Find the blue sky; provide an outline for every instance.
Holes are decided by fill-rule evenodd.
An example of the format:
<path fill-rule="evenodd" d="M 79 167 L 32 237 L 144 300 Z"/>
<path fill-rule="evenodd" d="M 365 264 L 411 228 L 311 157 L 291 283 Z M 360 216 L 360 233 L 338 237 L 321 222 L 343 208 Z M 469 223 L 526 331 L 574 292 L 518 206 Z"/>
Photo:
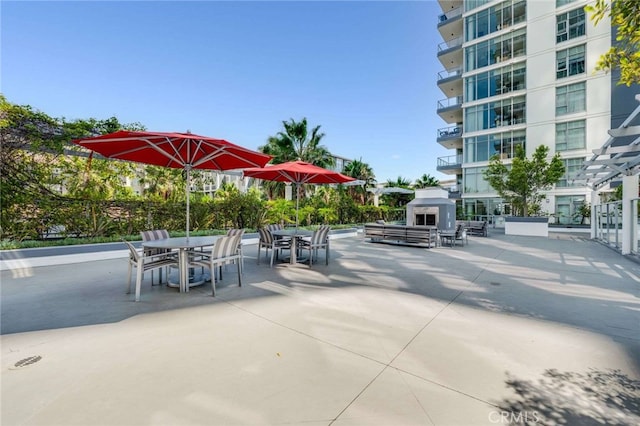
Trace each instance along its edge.
<path fill-rule="evenodd" d="M 436 74 L 443 69 L 435 54 L 440 39 L 436 26 L 440 8 L 436 0 L 407 2 L 343 1 L 172 2 L 158 1 L 117 2 L 4 1 L 1 5 L 1 91 L 11 103 L 31 106 L 55 117 L 104 119 L 115 115 L 122 123 L 139 122 L 154 131 L 186 131 L 216 137 L 255 149 L 282 129 L 282 120 L 307 118 L 310 126 L 320 125 L 325 135 L 323 143 L 333 154 L 369 163 L 380 182 L 400 176 L 413 181 L 425 173 L 444 179 L 448 177 L 436 171 L 437 157 L 454 154 L 436 143 L 436 129 L 447 125 L 436 114 L 437 101 L 445 97 L 436 85 Z"/>

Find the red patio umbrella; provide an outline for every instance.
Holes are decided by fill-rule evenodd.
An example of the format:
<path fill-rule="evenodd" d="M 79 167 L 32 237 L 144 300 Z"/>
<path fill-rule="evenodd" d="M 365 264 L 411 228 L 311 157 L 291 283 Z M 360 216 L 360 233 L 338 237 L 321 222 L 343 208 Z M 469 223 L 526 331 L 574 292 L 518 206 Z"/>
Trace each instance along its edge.
<path fill-rule="evenodd" d="M 353 181 L 356 179 L 334 171 L 325 169 L 303 161 L 294 161 L 271 165 L 261 168 L 248 168 L 243 170 L 244 176 L 273 181 L 296 183 L 296 228 L 298 225 L 299 190 L 298 187 L 302 184 L 339 184 Z"/>
<path fill-rule="evenodd" d="M 186 236 L 189 237 L 189 209 L 190 187 L 190 171 L 194 169 L 227 170 L 263 166 L 270 160 L 271 156 L 244 148 L 227 141 L 188 133 L 178 133 L 135 131 L 123 130 L 100 136 L 76 140 L 73 142 L 98 153 L 107 158 L 131 161 L 159 166 L 184 169 L 186 173 L 187 211 L 186 218 Z"/>

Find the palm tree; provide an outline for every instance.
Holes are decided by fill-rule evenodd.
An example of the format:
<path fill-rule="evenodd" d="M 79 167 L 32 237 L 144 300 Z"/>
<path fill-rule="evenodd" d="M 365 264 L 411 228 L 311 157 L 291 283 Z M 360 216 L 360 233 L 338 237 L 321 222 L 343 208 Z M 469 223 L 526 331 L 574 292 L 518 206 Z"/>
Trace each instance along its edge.
<path fill-rule="evenodd" d="M 293 119 L 282 122 L 284 130 L 279 132 L 274 136 L 270 136 L 266 144 L 258 148 L 263 153 L 273 156 L 272 163 L 277 164 L 286 162 L 299 160 L 307 162 L 323 168 L 329 168 L 335 165 L 333 157 L 327 148 L 319 143 L 326 134 L 320 132 L 320 125 L 317 126 L 308 131 L 308 126 L 307 119 L 304 117 L 301 121 L 297 122 Z M 284 183 L 265 182 L 264 185 L 268 192 L 272 194 L 284 194 Z M 304 195 L 304 188 L 300 187 L 300 193 L 301 199 Z"/>
<path fill-rule="evenodd" d="M 364 184 L 360 186 L 353 186 L 349 187 L 349 192 L 354 200 L 358 199 L 363 206 L 366 202 L 367 194 L 367 189 L 375 185 L 376 181 L 372 168 L 366 163 L 362 162 L 362 157 L 358 160 L 353 160 L 345 166 L 343 173 L 348 176 L 364 182 Z"/>
<path fill-rule="evenodd" d="M 418 178 L 415 183 L 414 186 L 415 189 L 419 189 L 431 187 L 435 187 L 439 186 L 439 180 L 429 174 L 423 174 L 422 177 Z"/>
<path fill-rule="evenodd" d="M 386 185 L 388 187 L 398 187 L 410 189 L 411 183 L 409 180 L 404 178 L 400 176 L 398 176 L 398 177 L 395 181 L 391 180 L 392 179 L 387 180 Z"/>
<path fill-rule="evenodd" d="M 413 196 L 412 194 L 391 193 L 383 195 L 383 196 L 387 204 L 393 207 L 399 207 L 404 205 L 408 203 Z M 408 189 L 410 189 L 411 181 L 400 176 L 394 181 L 389 179 L 386 183 L 386 187 L 398 187 Z"/>
<path fill-rule="evenodd" d="M 259 147 L 259 150 L 274 157 L 272 161 L 275 164 L 291 161 L 300 160 L 322 167 L 330 167 L 334 165 L 333 157 L 325 146 L 320 145 L 320 142 L 325 135 L 319 131 L 321 126 L 314 127 L 309 134 L 308 128 L 307 119 L 303 118 L 299 123 L 290 118 L 290 121 L 283 121 L 284 131 L 278 132 L 276 136 L 269 137 L 266 145 Z"/>

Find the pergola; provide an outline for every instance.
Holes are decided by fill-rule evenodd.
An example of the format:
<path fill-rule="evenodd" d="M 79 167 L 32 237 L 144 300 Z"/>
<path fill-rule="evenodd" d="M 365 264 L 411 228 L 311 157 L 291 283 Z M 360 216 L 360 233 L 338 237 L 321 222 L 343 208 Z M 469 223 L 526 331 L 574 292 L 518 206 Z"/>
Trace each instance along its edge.
<path fill-rule="evenodd" d="M 622 214 L 622 254 L 629 254 L 638 250 L 637 227 L 637 221 L 634 216 L 634 203 L 638 196 L 638 189 L 640 169 L 640 105 L 638 105 L 619 127 L 608 131 L 609 137 L 600 149 L 593 150 L 593 156 L 587 160 L 575 177 L 576 180 L 585 180 L 588 187 L 592 189 L 591 203 L 592 207 L 591 238 L 595 238 L 597 226 L 596 213 L 596 205 L 600 202 L 598 191 L 608 185 L 612 180 L 621 178 L 623 187 Z M 634 97 L 640 103 L 640 94 Z"/>

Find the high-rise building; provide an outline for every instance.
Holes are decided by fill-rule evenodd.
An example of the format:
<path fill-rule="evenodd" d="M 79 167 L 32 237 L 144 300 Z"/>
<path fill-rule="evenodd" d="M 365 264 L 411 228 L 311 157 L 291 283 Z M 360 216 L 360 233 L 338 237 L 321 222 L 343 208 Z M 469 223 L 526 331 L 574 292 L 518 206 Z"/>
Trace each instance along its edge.
<path fill-rule="evenodd" d="M 459 202 L 466 216 L 481 218 L 510 213 L 510 209 L 483 178 L 482 174 L 492 156 L 497 154 L 508 164 L 519 144 L 524 147 L 528 157 L 542 144 L 549 146 L 551 154 L 559 153 L 566 167 L 565 176 L 548 192 L 542 206 L 542 212 L 554 216 L 556 223 L 570 223 L 581 220 L 575 214 L 582 205 L 589 202 L 590 191 L 582 181 L 573 181 L 572 176 L 604 141 L 615 117 L 635 105 L 629 91 L 615 85 L 616 73 L 594 72 L 597 60 L 612 44 L 612 28 L 607 18 L 594 27 L 583 7 L 591 1 L 581 0 L 438 0 L 443 11 L 438 20 L 438 29 L 444 41 L 439 45 L 437 56 L 444 69 L 438 76 L 438 85 L 447 98 L 438 102 L 437 113 L 448 125 L 438 130 L 437 142 L 456 153 L 439 159 L 437 167 L 440 172 L 455 176 L 461 198 Z"/>

